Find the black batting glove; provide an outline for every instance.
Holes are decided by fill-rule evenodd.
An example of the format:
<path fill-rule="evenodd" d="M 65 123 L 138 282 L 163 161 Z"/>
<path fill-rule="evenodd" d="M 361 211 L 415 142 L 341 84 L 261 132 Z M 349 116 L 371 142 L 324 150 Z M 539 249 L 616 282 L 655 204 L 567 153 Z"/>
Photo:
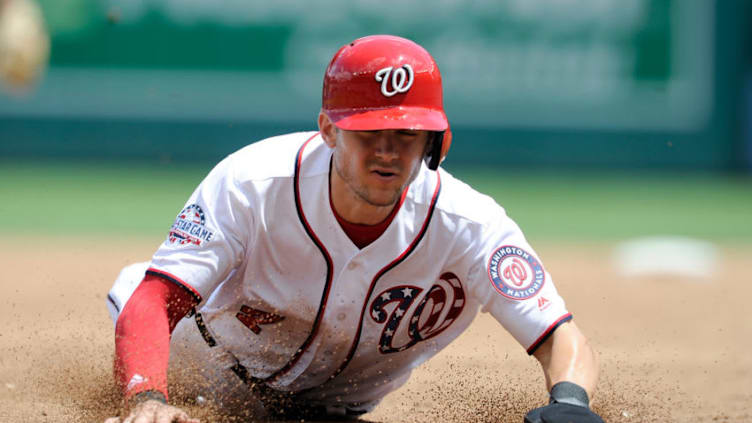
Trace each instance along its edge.
<path fill-rule="evenodd" d="M 589 399 L 585 390 L 578 385 L 570 382 L 560 382 L 552 387 L 550 394 L 550 400 L 548 405 L 534 409 L 527 413 L 524 418 L 524 423 L 604 423 L 603 419 L 595 413 L 589 409 Z"/>

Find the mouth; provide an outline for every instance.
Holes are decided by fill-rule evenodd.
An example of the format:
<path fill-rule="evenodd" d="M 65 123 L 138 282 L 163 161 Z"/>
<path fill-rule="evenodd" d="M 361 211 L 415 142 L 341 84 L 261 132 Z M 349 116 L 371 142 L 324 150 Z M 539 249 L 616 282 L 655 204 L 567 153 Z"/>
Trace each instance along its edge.
<path fill-rule="evenodd" d="M 381 177 L 386 178 L 396 177 L 397 173 L 392 171 L 386 170 L 373 170 L 372 172 Z"/>
<path fill-rule="evenodd" d="M 401 167 L 394 163 L 375 162 L 368 164 L 367 168 L 369 173 L 375 180 L 381 182 L 379 183 L 391 184 L 400 179 L 402 174 Z"/>
<path fill-rule="evenodd" d="M 371 177 L 372 183 L 375 183 L 374 187 L 381 187 L 390 189 L 400 182 L 400 177 L 398 173 L 392 171 L 382 170 L 375 170 L 371 172 Z"/>

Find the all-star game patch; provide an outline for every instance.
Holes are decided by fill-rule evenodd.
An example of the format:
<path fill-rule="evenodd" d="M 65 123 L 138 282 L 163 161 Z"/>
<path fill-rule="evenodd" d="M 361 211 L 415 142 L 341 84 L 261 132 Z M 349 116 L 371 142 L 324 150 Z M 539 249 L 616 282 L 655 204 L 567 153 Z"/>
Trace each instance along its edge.
<path fill-rule="evenodd" d="M 501 295 L 514 300 L 522 300 L 530 298 L 540 291 L 545 281 L 545 274 L 542 264 L 531 254 L 516 246 L 506 245 L 498 248 L 491 256 L 488 266 L 488 275 L 494 287 Z"/>
<path fill-rule="evenodd" d="M 200 246 L 204 242 L 209 242 L 215 234 L 205 226 L 205 214 L 199 205 L 195 204 L 191 204 L 182 210 L 175 219 L 168 236 L 168 243 L 182 245 L 191 244 Z"/>

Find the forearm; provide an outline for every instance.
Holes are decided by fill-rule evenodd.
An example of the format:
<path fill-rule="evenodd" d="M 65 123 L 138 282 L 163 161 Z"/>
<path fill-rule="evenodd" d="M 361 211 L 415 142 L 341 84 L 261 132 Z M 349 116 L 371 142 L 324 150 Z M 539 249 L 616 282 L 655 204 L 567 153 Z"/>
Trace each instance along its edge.
<path fill-rule="evenodd" d="M 140 392 L 151 390 L 161 392 L 167 399 L 167 371 L 169 356 L 170 335 L 176 324 L 194 305 L 192 298 L 180 288 L 155 276 L 147 276 L 130 298 L 118 320 L 116 328 L 114 374 L 126 401 Z"/>
<path fill-rule="evenodd" d="M 598 379 L 598 361 L 594 351 L 587 340 L 574 323 L 570 321 L 560 326 L 552 335 L 534 354 L 541 364 L 545 377 L 548 392 L 557 383 L 564 381 L 572 382 L 584 388 L 592 399 Z"/>

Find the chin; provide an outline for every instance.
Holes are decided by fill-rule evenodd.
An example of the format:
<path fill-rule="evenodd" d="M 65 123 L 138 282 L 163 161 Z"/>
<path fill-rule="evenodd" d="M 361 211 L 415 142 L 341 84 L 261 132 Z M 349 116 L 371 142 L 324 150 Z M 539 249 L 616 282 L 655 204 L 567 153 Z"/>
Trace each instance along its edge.
<path fill-rule="evenodd" d="M 368 203 L 375 206 L 383 207 L 392 206 L 398 202 L 401 194 L 401 190 L 391 192 L 380 195 L 370 195 L 367 199 Z"/>

